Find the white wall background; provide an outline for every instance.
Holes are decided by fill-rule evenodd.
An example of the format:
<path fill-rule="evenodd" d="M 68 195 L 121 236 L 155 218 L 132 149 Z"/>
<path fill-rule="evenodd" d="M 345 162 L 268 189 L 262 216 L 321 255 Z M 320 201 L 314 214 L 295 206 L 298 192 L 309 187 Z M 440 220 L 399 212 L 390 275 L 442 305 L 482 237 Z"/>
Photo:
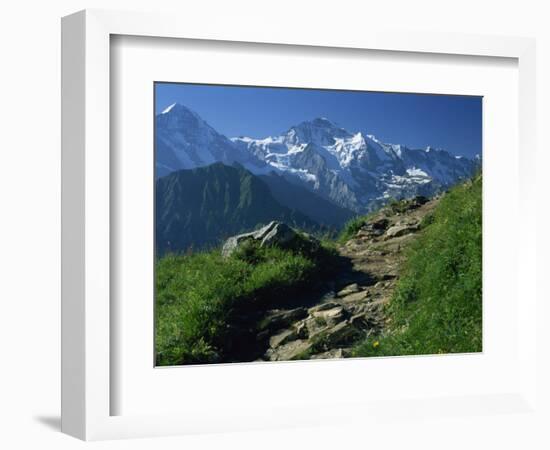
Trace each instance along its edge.
<path fill-rule="evenodd" d="M 333 21 L 347 21 L 350 27 L 367 28 L 375 24 L 410 30 L 449 31 L 538 37 L 538 54 L 539 230 L 539 260 L 540 288 L 546 288 L 545 300 L 549 297 L 544 275 L 548 267 L 549 241 L 543 225 L 548 222 L 549 190 L 544 184 L 550 161 L 545 135 L 550 123 L 550 16 L 545 1 L 464 0 L 449 2 L 438 0 L 315 1 L 281 0 L 274 2 L 251 1 L 177 0 L 52 0 L 13 0 L 0 8 L 0 153 L 1 157 L 0 194 L 3 215 L 0 220 L 0 333 L 2 370 L 0 376 L 0 447 L 8 449 L 31 448 L 81 449 L 85 444 L 59 433 L 60 287 L 60 17 L 83 8 L 179 11 L 204 17 L 221 16 L 233 21 L 238 16 L 251 20 L 279 22 L 282 27 L 307 27 L 312 21 L 330 26 Z M 172 448 L 315 448 L 371 447 L 382 448 L 500 448 L 548 448 L 547 433 L 537 433 L 545 426 L 526 417 L 506 416 L 438 420 L 430 424 L 430 434 L 413 421 L 387 427 L 387 432 L 369 433 L 369 423 L 361 428 L 283 430 L 279 432 L 184 437 L 153 440 L 106 442 L 87 444 L 102 449 L 167 447 Z M 548 348 L 540 348 L 541 366 L 549 380 Z M 549 331 L 541 329 L 541 336 L 548 342 Z M 535 230 L 509 230 L 513 233 Z M 544 305 L 540 315 L 549 312 Z"/>

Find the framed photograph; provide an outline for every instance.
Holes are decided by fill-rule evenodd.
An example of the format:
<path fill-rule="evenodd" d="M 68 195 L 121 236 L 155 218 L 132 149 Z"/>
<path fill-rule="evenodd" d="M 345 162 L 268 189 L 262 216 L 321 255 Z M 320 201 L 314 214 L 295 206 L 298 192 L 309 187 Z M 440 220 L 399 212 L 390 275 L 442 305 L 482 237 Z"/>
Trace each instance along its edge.
<path fill-rule="evenodd" d="M 213 85 L 165 82 L 155 83 L 155 363 L 160 366 L 477 352 L 482 352 L 482 97 L 301 88 Z M 388 142 L 363 129 L 367 124 L 397 142 L 409 139 L 409 146 Z M 431 139 L 448 150 L 421 145 Z M 321 114 L 337 116 L 338 124 Z"/>
<path fill-rule="evenodd" d="M 533 283 L 523 283 L 533 273 L 535 238 L 530 233 L 512 234 L 508 230 L 534 226 L 530 197 L 535 143 L 534 41 L 520 38 L 365 31 L 282 30 L 275 27 L 208 27 L 200 20 L 151 14 L 91 11 L 64 17 L 62 24 L 63 75 L 62 288 L 62 430 L 85 440 L 301 426 L 419 416 L 496 414 L 504 409 L 519 414 L 533 412 L 536 389 L 536 298 Z"/>

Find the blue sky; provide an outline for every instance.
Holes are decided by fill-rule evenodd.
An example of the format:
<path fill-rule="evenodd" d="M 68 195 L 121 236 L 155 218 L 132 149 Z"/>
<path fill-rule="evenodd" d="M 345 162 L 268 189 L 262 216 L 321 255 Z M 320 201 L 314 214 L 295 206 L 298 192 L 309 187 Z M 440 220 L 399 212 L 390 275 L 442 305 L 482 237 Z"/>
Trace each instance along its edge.
<path fill-rule="evenodd" d="M 346 91 L 205 85 L 174 83 L 156 83 L 156 114 L 174 102 L 178 102 L 195 111 L 215 129 L 228 137 L 247 136 L 258 138 L 281 134 L 297 123 L 319 117 L 325 117 L 351 132 L 360 131 L 377 136 L 382 141 L 401 144 L 414 148 L 423 148 L 429 145 L 444 149 L 454 154 L 472 157 L 476 154 L 481 154 L 482 144 L 482 97 Z"/>

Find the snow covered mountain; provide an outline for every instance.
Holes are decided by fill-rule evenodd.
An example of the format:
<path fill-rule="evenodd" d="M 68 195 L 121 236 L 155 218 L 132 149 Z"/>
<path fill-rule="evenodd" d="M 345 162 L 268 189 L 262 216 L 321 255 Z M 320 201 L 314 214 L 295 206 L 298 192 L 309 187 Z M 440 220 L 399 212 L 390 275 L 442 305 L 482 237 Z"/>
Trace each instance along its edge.
<path fill-rule="evenodd" d="M 431 195 L 450 186 L 471 175 L 479 165 L 479 160 L 454 156 L 445 151 L 429 147 L 425 149 L 411 149 L 401 145 L 385 143 L 364 132 L 349 132 L 325 118 L 318 118 L 292 127 L 283 135 L 259 139 L 240 137 L 229 139 L 218 133 L 197 115 L 181 105 L 175 104 L 157 116 L 156 142 L 157 148 L 157 175 L 161 176 L 176 170 L 208 165 L 218 161 L 227 164 L 238 163 L 256 175 L 264 175 L 273 171 L 293 182 L 307 186 L 310 190 L 340 206 L 358 212 L 365 212 L 378 206 L 391 198 L 399 198 L 417 195 Z"/>
<path fill-rule="evenodd" d="M 270 170 L 266 164 L 248 152 L 235 145 L 226 137 L 217 132 L 194 112 L 179 103 L 174 103 L 156 116 L 155 136 L 156 150 L 156 171 L 157 177 L 166 175 L 177 170 L 201 167 L 220 162 L 229 165 L 237 163 L 254 173 L 266 173 Z"/>
<path fill-rule="evenodd" d="M 278 170 L 298 177 L 313 190 L 346 207 L 358 211 L 371 209 L 391 197 L 399 198 L 422 194 L 429 195 L 446 188 L 471 175 L 479 165 L 478 161 L 452 155 L 445 151 L 429 147 L 425 149 L 411 149 L 401 145 L 387 144 L 364 132 L 351 133 L 325 118 L 318 118 L 292 127 L 284 135 L 262 139 L 242 137 L 231 139 L 236 145 L 248 151 Z"/>

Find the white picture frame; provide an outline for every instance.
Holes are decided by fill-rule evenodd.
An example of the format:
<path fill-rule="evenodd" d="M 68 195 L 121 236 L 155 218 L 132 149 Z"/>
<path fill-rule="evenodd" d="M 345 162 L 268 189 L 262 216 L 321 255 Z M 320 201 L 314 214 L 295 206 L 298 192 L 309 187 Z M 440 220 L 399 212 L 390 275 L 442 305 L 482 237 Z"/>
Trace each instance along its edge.
<path fill-rule="evenodd" d="M 188 410 L 181 413 L 112 415 L 111 399 L 114 387 L 111 377 L 111 336 L 114 331 L 110 307 L 111 283 L 110 275 L 111 241 L 111 184 L 115 175 L 110 170 L 110 111 L 112 99 L 110 90 L 111 36 L 134 36 L 264 44 L 279 44 L 338 49 L 361 49 L 429 55 L 438 54 L 509 58 L 517 60 L 519 83 L 518 112 L 519 155 L 518 212 L 525 224 L 534 226 L 533 185 L 528 178 L 535 166 L 535 44 L 533 39 L 426 33 L 398 33 L 381 30 L 349 30 L 341 26 L 331 33 L 311 27 L 307 31 L 260 24 L 239 28 L 223 22 L 210 23 L 191 17 L 176 17 L 169 15 L 87 10 L 62 18 L 62 313 L 62 430 L 66 433 L 87 440 L 157 436 L 189 433 L 244 430 L 276 427 L 332 423 L 366 418 L 382 411 L 390 417 L 391 405 L 382 401 L 333 404 L 327 409 L 314 404 L 277 406 L 277 420 L 266 410 L 239 410 L 238 405 L 220 405 L 219 410 L 198 414 Z M 517 317 L 519 374 L 515 389 L 497 394 L 442 398 L 402 399 L 412 416 L 417 411 L 431 408 L 442 414 L 493 414 L 505 409 L 523 413 L 536 411 L 536 335 L 536 296 L 533 285 L 523 290 Z M 526 280 L 535 270 L 535 234 L 523 233 L 517 246 L 517 278 Z"/>

